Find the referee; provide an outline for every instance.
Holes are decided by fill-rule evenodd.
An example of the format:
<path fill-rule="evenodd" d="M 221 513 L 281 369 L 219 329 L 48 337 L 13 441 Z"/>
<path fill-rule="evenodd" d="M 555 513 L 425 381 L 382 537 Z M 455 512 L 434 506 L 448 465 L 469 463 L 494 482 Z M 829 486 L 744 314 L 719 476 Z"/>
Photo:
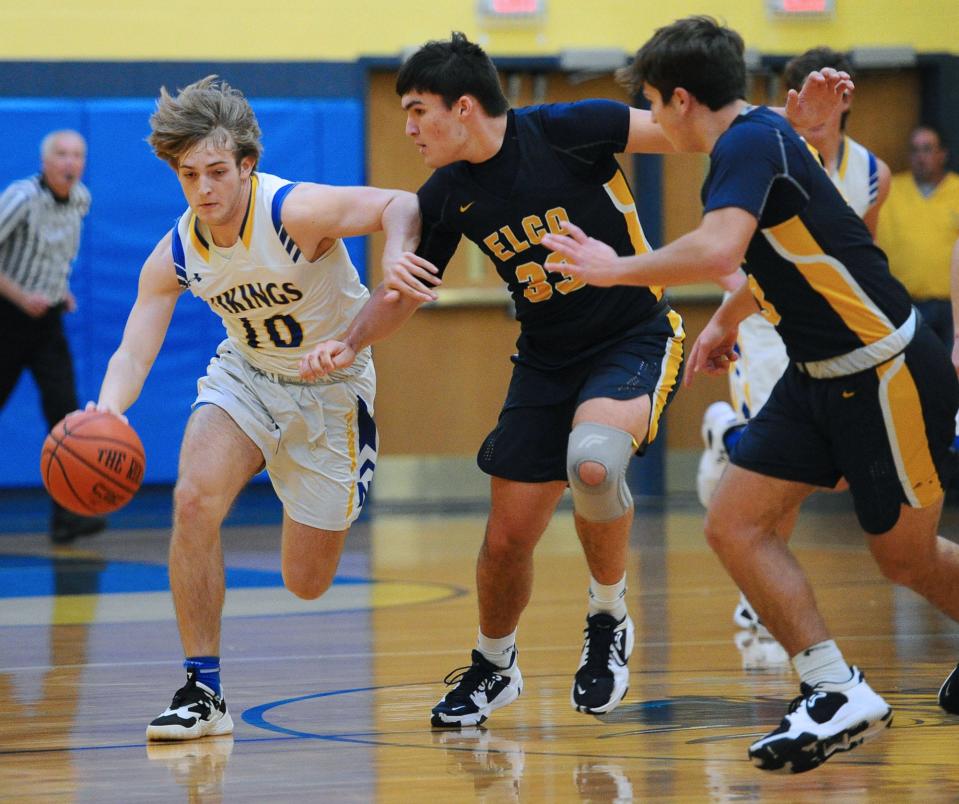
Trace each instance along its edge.
<path fill-rule="evenodd" d="M 72 360 L 62 324 L 62 312 L 72 312 L 77 305 L 67 282 L 79 246 L 82 221 L 92 201 L 88 190 L 80 181 L 85 166 L 86 144 L 82 136 L 71 129 L 51 132 L 41 141 L 41 174 L 13 182 L 0 195 L 0 380 L 0 409 L 4 406 L 24 369 L 31 370 L 39 390 L 44 415 L 49 429 L 68 413 L 78 408 Z M 49 535 L 54 543 L 69 543 L 78 536 L 96 533 L 106 526 L 105 518 L 77 516 L 54 503 Z"/>

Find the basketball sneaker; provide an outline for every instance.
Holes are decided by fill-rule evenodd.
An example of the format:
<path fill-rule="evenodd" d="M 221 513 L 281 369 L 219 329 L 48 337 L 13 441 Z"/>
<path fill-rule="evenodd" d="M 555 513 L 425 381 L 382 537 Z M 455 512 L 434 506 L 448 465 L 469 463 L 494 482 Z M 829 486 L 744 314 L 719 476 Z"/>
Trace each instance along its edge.
<path fill-rule="evenodd" d="M 786 715 L 778 728 L 750 746 L 748 753 L 754 764 L 763 770 L 799 773 L 818 767 L 835 753 L 850 750 L 880 735 L 892 722 L 892 710 L 884 700 L 869 687 L 859 669 L 852 667 L 855 685 L 847 689 L 837 689 L 845 685 L 822 681 L 813 687 L 803 682 L 800 686 L 801 694 L 790 703 Z"/>
<path fill-rule="evenodd" d="M 730 428 L 744 423 L 731 406 L 726 401 L 718 401 L 711 404 L 705 412 L 700 430 L 705 449 L 699 461 L 696 480 L 697 495 L 703 507 L 708 507 L 710 500 L 729 461 L 729 456 L 722 438 Z"/>
<path fill-rule="evenodd" d="M 572 688 L 570 701 L 577 711 L 593 714 L 612 712 L 626 694 L 629 684 L 628 659 L 634 646 L 634 626 L 628 614 L 619 622 L 609 613 L 599 613 L 587 617 L 583 650 Z"/>
<path fill-rule="evenodd" d="M 232 734 L 234 725 L 222 694 L 218 695 L 210 688 L 201 682 L 197 682 L 195 671 L 187 670 L 187 683 L 176 692 L 170 706 L 150 723 L 146 731 L 147 740 L 190 740 L 210 735 Z"/>
<path fill-rule="evenodd" d="M 940 707 L 949 714 L 959 714 L 959 665 L 956 667 L 947 678 L 941 687 L 938 694 L 938 699 Z"/>
<path fill-rule="evenodd" d="M 513 650 L 509 665 L 505 668 L 496 666 L 475 649 L 471 653 L 472 665 L 452 670 L 444 680 L 445 685 L 454 687 L 432 709 L 431 725 L 435 727 L 456 727 L 477 726 L 483 723 L 492 712 L 513 702 L 522 692 L 523 681 L 517 662 L 517 650 Z"/>

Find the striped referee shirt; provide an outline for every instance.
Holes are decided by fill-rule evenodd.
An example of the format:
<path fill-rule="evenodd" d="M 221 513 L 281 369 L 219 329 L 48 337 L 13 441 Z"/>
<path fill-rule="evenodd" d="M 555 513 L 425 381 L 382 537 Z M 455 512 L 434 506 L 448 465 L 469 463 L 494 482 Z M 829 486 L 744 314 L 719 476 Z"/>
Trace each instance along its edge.
<path fill-rule="evenodd" d="M 79 181 L 72 187 L 67 200 L 58 200 L 43 181 L 41 175 L 13 182 L 0 195 L 0 270 L 27 292 L 43 294 L 53 305 L 62 302 L 66 297 L 71 266 L 79 248 L 82 218 L 88 213 L 91 199 L 88 189 Z"/>

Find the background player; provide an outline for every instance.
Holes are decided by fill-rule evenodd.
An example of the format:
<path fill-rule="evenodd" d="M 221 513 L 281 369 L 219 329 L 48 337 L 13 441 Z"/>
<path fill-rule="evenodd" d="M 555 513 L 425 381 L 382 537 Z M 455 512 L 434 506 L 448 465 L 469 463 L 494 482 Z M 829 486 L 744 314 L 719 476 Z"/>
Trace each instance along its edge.
<path fill-rule="evenodd" d="M 790 706 L 780 726 L 750 746 L 749 755 L 761 769 L 804 771 L 879 734 L 891 721 L 891 709 L 846 662 L 828 632 L 805 574 L 775 530 L 779 521 L 818 486 L 833 487 L 840 477 L 847 478 L 861 526 L 870 535 L 869 547 L 884 574 L 918 592 L 953 618 L 959 617 L 959 547 L 936 535 L 944 496 L 938 473 L 948 454 L 959 385 L 942 344 L 918 318 L 903 287 L 890 275 L 885 257 L 804 144 L 778 116 L 746 103 L 742 38 L 707 17 L 690 17 L 658 30 L 640 50 L 625 76 L 649 98 L 653 114 L 679 150 L 710 154 L 711 164 L 703 189 L 705 213 L 699 228 L 653 253 L 626 257 L 569 225 L 570 237 L 546 235 L 542 243 L 566 258 L 571 276 L 601 285 L 693 282 L 733 274 L 745 261 L 751 278 L 721 305 L 694 345 L 689 361 L 693 371 L 725 372 L 733 353 L 738 323 L 758 307 L 778 326 L 791 362 L 769 399 L 745 431 L 709 505 L 706 526 L 707 539 L 773 635 L 788 649 L 801 680 L 801 696 Z M 953 712 L 959 697 L 948 679 L 939 702 Z"/>
<path fill-rule="evenodd" d="M 284 508 L 281 553 L 284 584 L 300 598 L 317 598 L 331 585 L 348 530 L 362 507 L 376 460 L 377 436 L 372 418 L 375 376 L 368 350 L 349 368 L 318 380 L 300 377 L 301 362 L 317 343 L 342 331 L 368 298 L 340 238 L 385 229 L 384 262 L 402 262 L 419 237 L 419 216 L 415 196 L 400 191 L 299 184 L 254 171 L 261 153 L 260 130 L 252 109 L 239 91 L 210 76 L 171 96 L 163 89 L 152 117 L 149 141 L 155 153 L 175 170 L 189 208 L 147 258 L 120 346 L 110 360 L 96 408 L 120 415 L 136 400 L 165 337 L 176 302 L 185 288 L 206 302 L 223 321 L 227 335 L 198 385 L 198 394 L 181 446 L 169 564 L 170 579 L 188 680 L 147 730 L 148 739 L 179 740 L 231 732 L 233 727 L 219 680 L 220 621 L 225 592 L 220 526 L 238 492 L 265 466 Z"/>
<path fill-rule="evenodd" d="M 464 234 L 488 255 L 512 294 L 521 328 L 512 379 L 498 423 L 479 449 L 478 464 L 491 478 L 491 512 L 476 566 L 480 629 L 469 667 L 447 677 L 453 687 L 431 711 L 435 726 L 473 726 L 518 697 L 523 683 L 516 657 L 516 631 L 532 590 L 533 552 L 568 484 L 572 492 L 575 524 L 590 573 L 584 646 L 571 688 L 571 703 L 579 711 L 600 715 L 616 707 L 626 692 L 634 629 L 625 605 L 625 567 L 634 506 L 624 478 L 631 454 L 642 453 L 658 432 L 660 418 L 678 383 L 684 334 L 679 316 L 667 306 L 660 287 L 596 289 L 565 276 L 562 260 L 542 248 L 542 238 L 569 220 L 589 221 L 623 255 L 649 252 L 630 189 L 613 155 L 618 152 L 663 152 L 672 148 L 648 113 L 605 99 L 510 110 L 493 64 L 482 49 L 457 32 L 450 40 L 429 42 L 404 63 L 395 86 L 407 115 L 406 130 L 434 174 L 419 191 L 424 233 L 418 253 L 443 270 Z M 353 352 L 390 333 L 386 296 L 375 295 L 339 345 L 332 345 L 328 366 L 348 365 Z M 430 284 L 429 270 L 405 269 L 383 281 L 414 303 Z M 833 107 L 838 76 L 815 77 L 816 95 L 824 107 Z M 799 115 L 811 101 L 790 93 L 790 110 Z M 808 119 L 822 119 L 819 108 L 811 108 Z"/>

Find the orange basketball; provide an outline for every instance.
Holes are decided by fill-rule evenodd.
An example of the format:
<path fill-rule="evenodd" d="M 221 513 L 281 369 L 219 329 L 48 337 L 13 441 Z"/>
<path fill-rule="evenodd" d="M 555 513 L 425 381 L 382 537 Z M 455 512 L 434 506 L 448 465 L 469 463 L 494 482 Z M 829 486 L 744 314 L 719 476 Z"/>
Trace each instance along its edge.
<path fill-rule="evenodd" d="M 83 515 L 100 515 L 113 512 L 125 505 L 139 489 L 145 471 L 145 456 L 142 444 L 134 429 L 112 414 L 95 411 L 86 411 L 63 418 L 45 439 L 41 455 L 41 474 L 44 485 L 55 501 L 72 512 Z"/>

